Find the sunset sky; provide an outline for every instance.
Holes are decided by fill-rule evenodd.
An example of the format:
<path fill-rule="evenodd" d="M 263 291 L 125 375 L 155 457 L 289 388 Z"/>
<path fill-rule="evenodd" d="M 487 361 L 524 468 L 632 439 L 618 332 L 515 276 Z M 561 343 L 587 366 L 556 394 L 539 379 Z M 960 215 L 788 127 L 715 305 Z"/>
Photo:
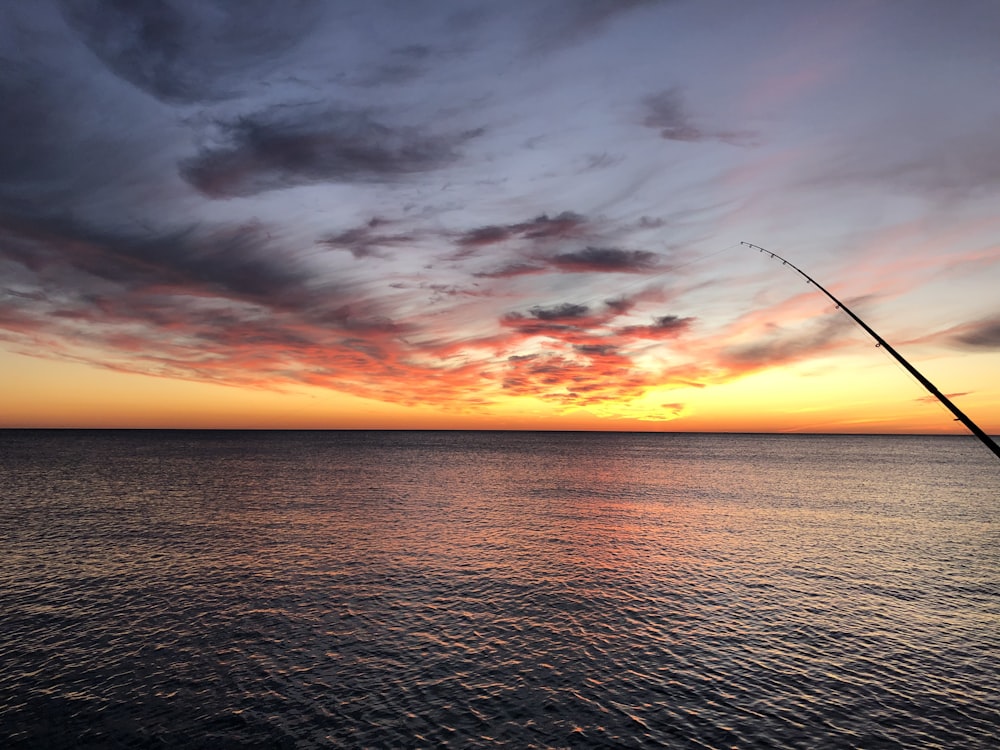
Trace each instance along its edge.
<path fill-rule="evenodd" d="M 878 2 L 543 0 L 480 3 L 472 0 L 40 2 L 0 1 L 0 427 L 476 428 L 964 433 L 963 428 L 855 324 L 792 270 L 738 243 L 748 241 L 785 255 L 842 298 L 989 432 L 1000 433 L 1000 9 L 997 0 Z"/>

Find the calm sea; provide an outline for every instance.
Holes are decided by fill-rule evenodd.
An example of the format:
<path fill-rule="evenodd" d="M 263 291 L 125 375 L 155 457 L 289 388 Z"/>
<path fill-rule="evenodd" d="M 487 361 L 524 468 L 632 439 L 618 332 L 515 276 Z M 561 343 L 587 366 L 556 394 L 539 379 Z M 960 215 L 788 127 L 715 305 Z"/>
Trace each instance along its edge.
<path fill-rule="evenodd" d="M 11 748 L 605 747 L 610 748 L 997 748 L 1000 729 L 1000 465 L 974 438 L 565 433 L 0 431 L 0 746 Z"/>

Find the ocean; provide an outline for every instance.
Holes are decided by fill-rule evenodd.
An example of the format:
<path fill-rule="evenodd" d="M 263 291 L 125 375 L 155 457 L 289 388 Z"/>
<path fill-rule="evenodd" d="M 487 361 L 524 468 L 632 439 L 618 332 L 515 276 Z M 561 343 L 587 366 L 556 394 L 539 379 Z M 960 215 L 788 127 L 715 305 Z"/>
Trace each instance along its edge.
<path fill-rule="evenodd" d="M 960 748 L 997 748 L 1000 740 L 1000 464 L 972 437 L 461 432 L 6 431 L 0 431 L 0 746 L 7 748 Z"/>

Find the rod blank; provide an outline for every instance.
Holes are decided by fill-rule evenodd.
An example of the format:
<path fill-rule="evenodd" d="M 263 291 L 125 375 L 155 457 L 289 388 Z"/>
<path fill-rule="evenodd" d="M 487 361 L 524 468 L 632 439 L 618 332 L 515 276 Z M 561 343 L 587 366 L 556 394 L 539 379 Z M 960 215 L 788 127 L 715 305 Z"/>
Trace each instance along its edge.
<path fill-rule="evenodd" d="M 883 348 L 890 354 L 933 395 L 995 455 L 1000 459 L 1000 446 L 969 417 L 941 392 L 906 359 L 841 301 L 811 277 L 791 262 L 777 254 L 757 245 L 747 242 L 740 243 L 770 256 L 771 258 L 781 260 L 784 265 L 788 265 L 821 291 L 862 328 L 875 339 L 876 345 Z"/>

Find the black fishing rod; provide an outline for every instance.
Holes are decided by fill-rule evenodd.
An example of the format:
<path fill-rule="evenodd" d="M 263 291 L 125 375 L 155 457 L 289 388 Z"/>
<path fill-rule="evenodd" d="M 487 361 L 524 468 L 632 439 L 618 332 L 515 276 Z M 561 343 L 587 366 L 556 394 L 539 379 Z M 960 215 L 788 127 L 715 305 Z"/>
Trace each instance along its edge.
<path fill-rule="evenodd" d="M 830 292 L 794 264 L 777 254 L 766 249 L 748 242 L 739 243 L 762 252 L 792 268 L 834 302 L 837 308 L 842 310 L 870 335 L 874 338 L 878 346 L 884 349 L 890 354 L 935 397 L 963 424 L 995 455 L 1000 459 L 1000 446 L 971 419 L 962 411 L 886 341 Z"/>

